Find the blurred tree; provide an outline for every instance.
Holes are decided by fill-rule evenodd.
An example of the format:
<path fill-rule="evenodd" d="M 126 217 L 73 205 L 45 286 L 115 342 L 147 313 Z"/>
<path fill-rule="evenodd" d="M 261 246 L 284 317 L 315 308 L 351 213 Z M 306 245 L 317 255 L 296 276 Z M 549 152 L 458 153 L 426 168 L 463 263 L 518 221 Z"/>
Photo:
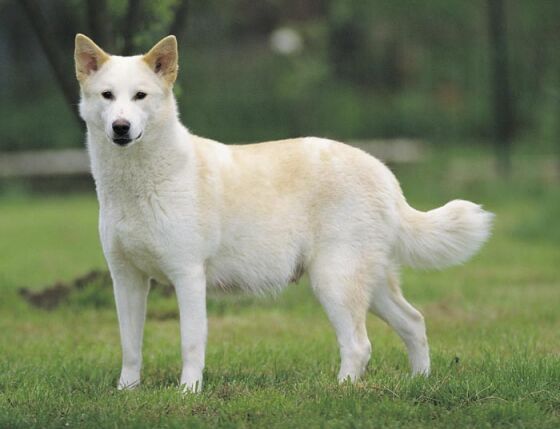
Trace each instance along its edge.
<path fill-rule="evenodd" d="M 128 0 L 126 4 L 126 12 L 122 18 L 118 15 L 112 19 L 111 4 L 106 0 L 83 0 L 87 14 L 86 18 L 91 38 L 108 52 L 129 55 L 137 48 L 134 36 L 140 29 L 147 19 L 152 18 L 144 8 L 145 2 L 141 0 Z M 81 120 L 76 109 L 77 87 L 73 74 L 67 73 L 67 63 L 59 50 L 59 42 L 56 31 L 51 28 L 42 11 L 39 2 L 32 0 L 21 0 L 20 4 L 28 18 L 55 75 L 58 84 L 77 121 L 81 124 Z M 163 35 L 177 33 L 178 38 L 185 34 L 185 22 L 187 17 L 189 0 L 175 0 L 150 3 L 152 13 L 158 15 L 157 23 L 163 22 L 167 24 L 167 31 L 163 31 Z M 119 44 L 112 31 L 115 20 L 117 23 L 116 27 L 123 28 L 122 35 L 123 43 Z"/>
<path fill-rule="evenodd" d="M 514 123 L 513 102 L 509 77 L 507 40 L 506 31 L 506 20 L 503 0 L 488 0 L 488 20 L 490 40 L 491 67 L 492 79 L 492 100 L 494 116 L 494 136 L 496 144 L 497 164 L 499 172 L 503 175 L 509 175 L 511 168 L 510 154 L 511 150 L 511 141 L 514 134 Z"/>
<path fill-rule="evenodd" d="M 122 55 L 133 55 L 135 46 L 134 43 L 134 35 L 139 30 L 143 15 L 144 15 L 143 0 L 129 0 L 125 17 L 123 29 L 123 33 L 124 45 L 122 49 Z"/>
<path fill-rule="evenodd" d="M 180 40 L 184 39 L 186 32 L 186 24 L 187 18 L 189 11 L 189 0 L 183 0 L 179 2 L 174 11 L 174 17 L 169 27 L 168 33 L 176 36 Z"/>
<path fill-rule="evenodd" d="M 76 89 L 77 87 L 74 77 L 66 72 L 66 63 L 59 50 L 57 42 L 57 38 L 49 26 L 41 11 L 38 3 L 33 0 L 22 0 L 20 3 L 28 17 L 34 31 L 43 49 L 56 78 L 58 84 L 67 102 L 68 106 L 72 106 L 72 112 L 76 120 L 81 124 L 81 120 L 77 111 L 74 107 L 76 103 L 77 93 Z"/>
<path fill-rule="evenodd" d="M 497 153 L 507 153 L 514 138 L 541 144 L 558 140 L 559 63 L 557 49 L 560 44 L 560 1 L 538 0 L 519 2 L 500 0 L 506 8 L 491 22 L 491 0 L 431 0 L 427 2 L 402 0 L 181 0 L 0 0 L 0 143 L 2 150 L 78 146 L 81 134 L 78 127 L 69 126 L 64 104 L 74 111 L 78 93 L 71 66 L 74 33 L 85 32 L 110 53 L 130 54 L 145 51 L 159 38 L 171 32 L 189 41 L 181 44 L 181 82 L 176 93 L 182 113 L 193 130 L 227 141 L 258 140 L 298 134 L 326 134 L 339 139 L 409 136 L 443 144 L 494 140 Z M 271 48 L 270 35 L 282 28 L 292 29 L 301 37 L 301 49 L 291 56 L 280 55 Z M 505 32 L 495 40 L 495 30 L 507 22 L 507 54 L 500 44 Z M 509 66 L 502 72 L 495 64 L 497 58 Z M 498 135 L 509 137 L 505 145 L 499 143 Z M 189 26 L 183 25 L 188 14 Z"/>
<path fill-rule="evenodd" d="M 112 52 L 114 45 L 113 29 L 110 11 L 109 9 L 107 0 L 86 0 L 87 12 L 87 18 L 90 34 L 89 36 L 99 45 L 109 52 Z M 129 1 L 133 4 L 133 0 Z"/>
<path fill-rule="evenodd" d="M 383 68 L 378 66 L 379 61 L 375 55 L 377 44 L 373 42 L 372 33 L 375 28 L 372 24 L 374 5 L 367 2 L 354 2 L 350 0 L 341 0 L 339 1 L 330 1 L 328 11 L 328 55 L 334 72 L 337 77 L 346 81 L 366 86 L 374 86 L 381 83 L 379 77 L 379 70 Z M 396 58 L 396 56 L 389 54 L 387 58 Z M 387 74 L 381 71 L 382 76 Z"/>

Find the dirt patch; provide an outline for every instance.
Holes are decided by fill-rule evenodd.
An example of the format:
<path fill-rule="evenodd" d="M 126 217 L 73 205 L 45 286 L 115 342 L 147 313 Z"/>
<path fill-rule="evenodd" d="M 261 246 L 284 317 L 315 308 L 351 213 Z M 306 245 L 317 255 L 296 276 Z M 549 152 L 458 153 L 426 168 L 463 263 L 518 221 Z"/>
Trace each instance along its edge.
<path fill-rule="evenodd" d="M 19 293 L 28 303 L 34 307 L 46 310 L 53 310 L 63 304 L 74 302 L 78 304 L 96 307 L 105 307 L 113 305 L 112 294 L 112 284 L 111 277 L 108 271 L 93 270 L 69 282 L 57 282 L 38 291 L 33 291 L 27 288 L 20 288 Z M 173 287 L 152 282 L 151 289 L 156 290 L 164 297 L 168 297 L 172 296 L 174 292 Z M 170 318 L 170 315 L 166 314 L 162 318 Z"/>
<path fill-rule="evenodd" d="M 52 310 L 56 308 L 62 303 L 66 301 L 74 291 L 83 289 L 88 286 L 95 284 L 102 285 L 106 283 L 110 286 L 110 277 L 107 271 L 92 270 L 84 275 L 79 277 L 68 283 L 58 282 L 43 289 L 38 291 L 32 291 L 27 288 L 23 288 L 19 289 L 19 294 L 32 306 L 48 310 Z"/>
<path fill-rule="evenodd" d="M 71 290 L 69 286 L 62 283 L 57 283 L 52 286 L 48 287 L 43 290 L 36 292 L 31 291 L 26 288 L 21 288 L 19 291 L 20 295 L 30 304 L 35 307 L 51 310 L 55 308 L 63 301 L 67 298 Z"/>
<path fill-rule="evenodd" d="M 20 296 L 30 305 L 36 308 L 51 311 L 63 306 L 69 309 L 81 310 L 87 308 L 103 309 L 108 308 L 115 309 L 111 278 L 108 271 L 92 270 L 68 282 L 59 281 L 40 290 L 32 290 L 28 288 L 19 289 Z M 147 313 L 147 317 L 162 321 L 179 318 L 178 306 L 174 298 L 175 292 L 173 286 L 160 284 L 152 280 Z M 219 315 L 241 312 L 250 307 L 256 302 L 256 298 L 239 291 L 223 291 L 219 289 L 212 289 L 208 291 L 207 310 L 210 314 Z"/>

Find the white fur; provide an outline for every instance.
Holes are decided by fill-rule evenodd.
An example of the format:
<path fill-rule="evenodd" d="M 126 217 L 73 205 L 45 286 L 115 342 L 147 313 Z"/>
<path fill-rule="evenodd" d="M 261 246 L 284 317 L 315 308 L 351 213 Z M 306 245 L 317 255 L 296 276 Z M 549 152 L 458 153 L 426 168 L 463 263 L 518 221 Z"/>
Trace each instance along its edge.
<path fill-rule="evenodd" d="M 441 207 L 425 212 L 421 212 L 412 208 L 403 200 L 401 207 L 401 213 L 402 221 L 396 250 L 401 263 L 417 268 L 441 268 L 462 263 L 476 253 L 488 238 L 494 214 L 485 211 L 478 205 L 468 201 L 460 200 L 454 200 Z"/>
<path fill-rule="evenodd" d="M 183 363 L 181 384 L 193 392 L 201 387 L 207 331 L 205 296 L 207 286 L 236 287 L 255 293 L 276 292 L 307 271 L 313 289 L 335 328 L 341 352 L 340 381 L 360 378 L 372 352 L 365 325 L 367 310 L 376 313 L 397 331 L 407 346 L 413 373 L 428 374 L 430 362 L 423 318 L 401 295 L 397 274 L 400 263 L 423 267 L 439 267 L 459 263 L 471 256 L 489 235 L 491 215 L 472 203 L 458 200 L 424 214 L 409 207 L 393 174 L 380 162 L 362 151 L 340 143 L 315 137 L 243 146 L 228 146 L 190 134 L 179 122 L 170 83 L 148 66 L 143 57 L 109 57 L 97 70 L 81 63 L 93 49 L 85 39 L 85 54 L 77 58 L 82 92 L 80 112 L 87 124 L 87 143 L 100 206 L 100 237 L 113 280 L 122 341 L 123 364 L 119 388 L 135 387 L 140 381 L 142 335 L 150 277 L 175 286 L 179 305 Z M 131 122 L 131 137 L 143 136 L 124 148 L 111 142 L 111 123 L 118 118 Z M 103 100 L 100 93 L 109 90 L 115 94 L 115 100 Z M 133 100 L 138 90 L 149 94 L 144 100 Z"/>

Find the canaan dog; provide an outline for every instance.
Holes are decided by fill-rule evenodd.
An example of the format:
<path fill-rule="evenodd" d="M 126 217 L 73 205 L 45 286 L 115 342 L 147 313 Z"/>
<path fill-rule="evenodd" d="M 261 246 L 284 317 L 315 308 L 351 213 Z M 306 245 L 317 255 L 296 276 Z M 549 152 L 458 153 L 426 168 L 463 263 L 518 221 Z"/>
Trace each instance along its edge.
<path fill-rule="evenodd" d="M 339 142 L 310 137 L 246 145 L 226 145 L 191 134 L 180 122 L 172 89 L 178 73 L 178 50 L 175 36 L 165 37 L 145 55 L 125 57 L 109 55 L 82 33 L 75 38 L 75 67 L 81 90 L 80 114 L 87 124 L 87 144 L 100 207 L 99 233 L 113 282 L 122 344 L 122 370 L 117 388 L 133 388 L 140 383 L 142 340 L 150 278 L 173 285 L 178 298 L 183 366 L 180 382 L 185 391 L 198 391 L 202 386 L 207 336 L 206 292 L 207 286 L 234 287 L 257 293 L 277 291 L 307 272 L 313 292 L 323 306 L 335 330 L 342 360 L 337 380 L 357 380 L 364 372 L 372 351 L 365 324 L 368 309 L 393 327 L 406 345 L 413 374 L 429 374 L 430 360 L 423 316 L 404 299 L 398 283 L 399 265 L 423 268 L 440 268 L 464 262 L 475 253 L 489 236 L 493 215 L 472 202 L 457 200 L 425 213 L 408 206 L 396 178 L 384 164 L 362 151 Z"/>

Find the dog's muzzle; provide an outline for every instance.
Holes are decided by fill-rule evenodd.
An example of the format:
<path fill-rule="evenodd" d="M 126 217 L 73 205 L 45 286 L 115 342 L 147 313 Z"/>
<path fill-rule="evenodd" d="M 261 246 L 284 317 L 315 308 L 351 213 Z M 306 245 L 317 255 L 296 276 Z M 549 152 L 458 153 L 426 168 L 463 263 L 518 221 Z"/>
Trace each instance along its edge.
<path fill-rule="evenodd" d="M 141 137 L 142 133 L 140 133 L 135 139 L 131 138 L 129 134 L 130 130 L 130 122 L 126 120 L 122 119 L 117 119 L 112 124 L 113 136 L 112 141 L 116 144 L 123 147 L 127 145 L 133 141 L 133 140 L 137 140 Z"/>

